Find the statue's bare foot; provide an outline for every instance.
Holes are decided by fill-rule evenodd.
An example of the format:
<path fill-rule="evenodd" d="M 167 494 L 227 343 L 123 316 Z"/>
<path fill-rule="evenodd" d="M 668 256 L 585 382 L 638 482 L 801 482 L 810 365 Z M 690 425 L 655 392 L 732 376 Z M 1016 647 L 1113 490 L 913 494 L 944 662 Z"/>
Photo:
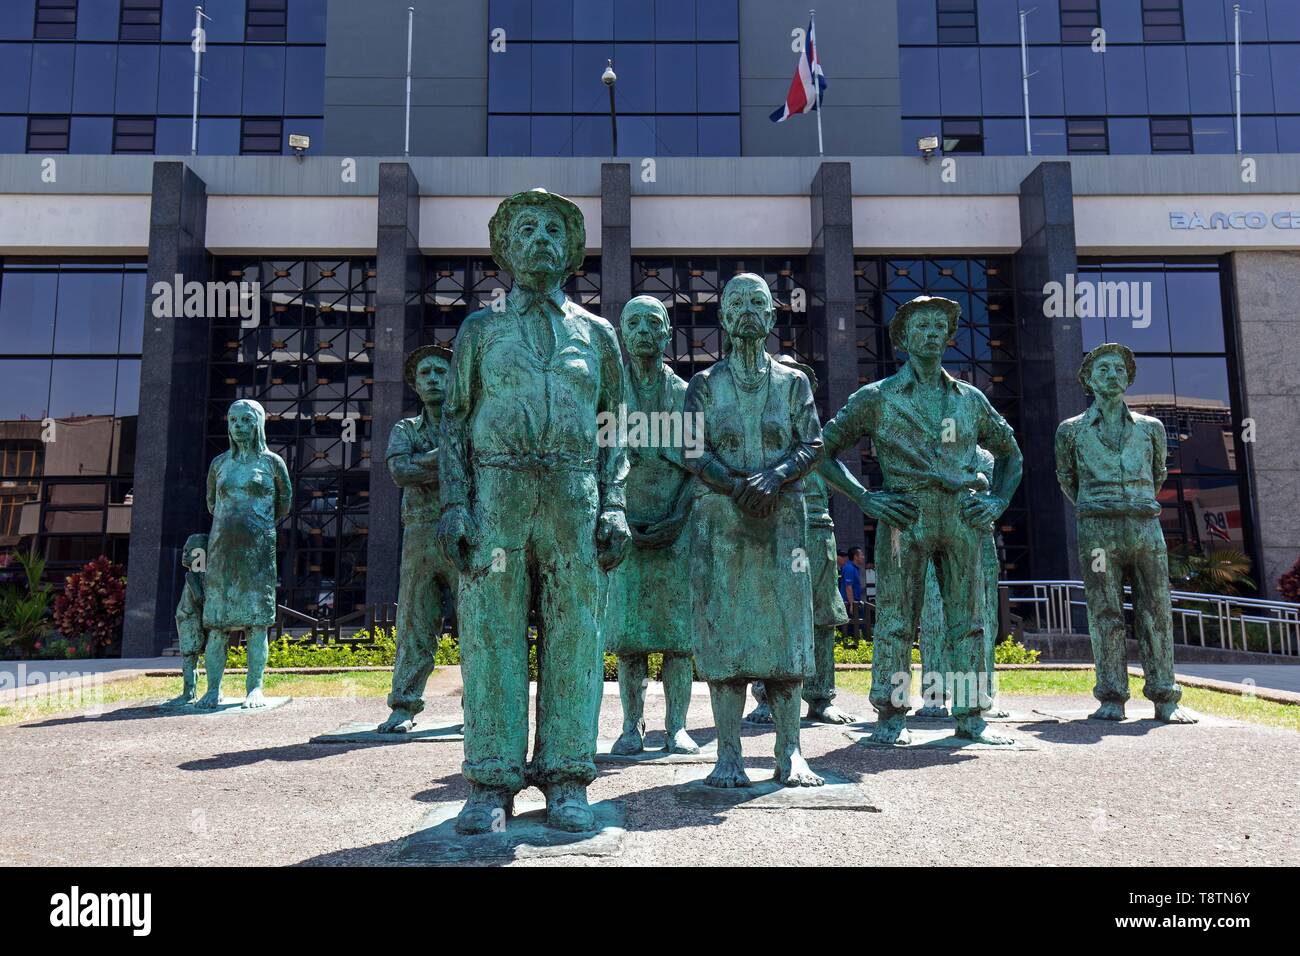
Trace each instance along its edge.
<path fill-rule="evenodd" d="M 986 718 L 991 719 L 1005 719 L 1011 716 L 1010 712 L 999 705 L 994 705 L 987 709 L 982 711 L 982 715 Z"/>
<path fill-rule="evenodd" d="M 822 706 L 810 706 L 807 719 L 829 724 L 847 724 L 856 723 L 859 719 L 856 715 L 849 714 L 830 704 Z"/>
<path fill-rule="evenodd" d="M 800 753 L 796 751 L 787 757 L 778 759 L 775 773 L 773 779 L 789 787 L 810 787 L 821 786 L 825 783 L 823 778 L 811 770 Z"/>
<path fill-rule="evenodd" d="M 758 704 L 749 714 L 744 717 L 745 722 L 756 724 L 774 724 L 774 719 L 770 707 L 766 702 Z"/>
<path fill-rule="evenodd" d="M 882 718 L 877 721 L 876 729 L 869 735 L 869 739 L 877 743 L 893 745 L 898 744 L 906 745 L 911 743 L 910 733 L 907 728 L 905 715 L 897 714 L 886 718 Z"/>
<path fill-rule="evenodd" d="M 625 729 L 611 747 L 611 753 L 615 755 L 634 755 L 644 751 L 644 741 L 643 730 L 639 728 Z"/>
<path fill-rule="evenodd" d="M 595 816 L 588 803 L 585 785 L 576 783 L 555 784 L 546 789 L 547 811 L 547 824 L 552 828 L 568 832 L 585 832 L 595 829 Z"/>
<path fill-rule="evenodd" d="M 220 687 L 210 688 L 195 704 L 196 709 L 209 710 L 215 710 L 220 702 Z"/>
<path fill-rule="evenodd" d="M 1167 723 L 1180 724 L 1192 724 L 1197 723 L 1197 717 L 1189 710 L 1179 707 L 1176 702 L 1158 702 L 1155 706 L 1155 716 L 1157 720 Z"/>
<path fill-rule="evenodd" d="M 668 739 L 665 749 L 670 753 L 677 754 L 697 754 L 701 751 L 699 746 L 684 729 L 679 729 L 666 735 Z"/>
<path fill-rule="evenodd" d="M 743 761 L 739 755 L 720 753 L 719 758 L 710 774 L 706 777 L 704 782 L 708 786 L 720 788 L 735 788 L 748 787 L 751 783 L 743 765 Z"/>
<path fill-rule="evenodd" d="M 1125 717 L 1125 707 L 1123 702 L 1106 701 L 1102 703 L 1098 709 L 1089 715 L 1089 719 L 1105 720 L 1112 721 L 1122 721 Z"/>
<path fill-rule="evenodd" d="M 415 715 L 405 708 L 395 707 L 389 717 L 375 729 L 380 733 L 407 733 L 415 727 Z"/>
<path fill-rule="evenodd" d="M 256 688 L 247 692 L 246 697 L 241 706 L 244 709 L 258 709 L 266 707 L 267 703 L 261 688 Z"/>
<path fill-rule="evenodd" d="M 1016 743 L 1013 738 L 990 732 L 987 724 L 982 717 L 975 715 L 957 719 L 957 726 L 954 734 L 957 738 L 981 744 L 997 746 L 1008 746 Z"/>
<path fill-rule="evenodd" d="M 915 716 L 923 718 L 945 718 L 949 716 L 949 711 L 947 707 L 940 705 L 929 704 L 922 707 L 916 711 Z"/>
<path fill-rule="evenodd" d="M 456 831 L 462 834 L 478 834 L 504 830 L 506 820 L 513 814 L 513 795 L 504 790 L 473 785 L 470 796 L 457 817 L 455 825 Z"/>
<path fill-rule="evenodd" d="M 189 704 L 194 703 L 197 696 L 197 691 L 193 688 L 185 688 L 179 695 L 165 702 L 164 706 L 183 706 Z"/>

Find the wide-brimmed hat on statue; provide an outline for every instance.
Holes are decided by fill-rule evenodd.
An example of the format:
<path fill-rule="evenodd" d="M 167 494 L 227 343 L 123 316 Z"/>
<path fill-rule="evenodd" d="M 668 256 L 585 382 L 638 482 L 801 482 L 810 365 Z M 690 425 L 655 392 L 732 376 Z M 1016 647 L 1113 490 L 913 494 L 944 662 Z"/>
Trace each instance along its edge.
<path fill-rule="evenodd" d="M 801 362 L 793 356 L 785 354 L 776 355 L 774 360 L 786 366 L 802 371 L 807 378 L 812 391 L 816 392 L 818 384 L 818 380 L 815 373 L 811 367 Z"/>
<path fill-rule="evenodd" d="M 452 357 L 452 351 L 444 346 L 434 345 L 425 345 L 414 350 L 406 356 L 404 363 L 404 378 L 406 383 L 414 389 L 415 383 L 415 376 L 419 363 L 425 358 L 431 356 L 439 356 L 451 363 Z"/>
<path fill-rule="evenodd" d="M 489 223 L 490 243 L 493 258 L 502 269 L 511 271 L 507 252 L 509 244 L 509 227 L 516 213 L 522 208 L 528 206 L 543 206 L 558 212 L 563 218 L 566 225 L 567 241 L 565 271 L 570 274 L 580 269 L 585 258 L 586 248 L 585 221 L 582 213 L 578 206 L 570 200 L 539 187 L 513 195 L 502 201 Z"/>
<path fill-rule="evenodd" d="M 905 337 L 907 323 L 911 316 L 917 312 L 937 309 L 946 315 L 948 322 L 947 338 L 952 339 L 955 335 L 962 308 L 958 303 L 950 299 L 934 296 L 918 296 L 899 307 L 889 325 L 890 340 L 897 349 L 906 350 Z"/>
<path fill-rule="evenodd" d="M 1136 373 L 1136 365 L 1133 351 L 1127 346 L 1117 343 L 1105 343 L 1096 347 L 1086 354 L 1079 371 L 1079 380 L 1088 394 L 1093 394 L 1089 382 L 1093 364 L 1101 357 L 1108 354 L 1118 355 L 1123 361 L 1127 372 L 1129 385 L 1133 383 Z"/>

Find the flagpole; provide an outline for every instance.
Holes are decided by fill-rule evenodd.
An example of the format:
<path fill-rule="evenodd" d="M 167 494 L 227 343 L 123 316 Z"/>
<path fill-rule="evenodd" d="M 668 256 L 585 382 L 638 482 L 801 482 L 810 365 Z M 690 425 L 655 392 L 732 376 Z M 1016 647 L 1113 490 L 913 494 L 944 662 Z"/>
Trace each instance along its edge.
<path fill-rule="evenodd" d="M 810 66 L 810 71 L 814 87 L 816 106 L 818 137 L 819 157 L 823 157 L 822 119 L 820 105 L 820 82 L 816 69 L 819 64 L 819 54 L 814 44 L 813 49 L 814 56 Z M 810 10 L 810 27 L 815 34 L 815 10 Z M 813 38 L 809 36 L 810 44 Z"/>
<path fill-rule="evenodd" d="M 404 147 L 404 157 L 409 157 L 411 94 L 412 44 L 413 30 L 413 20 L 415 9 L 412 5 L 408 10 L 408 27 L 405 87 L 405 124 Z"/>

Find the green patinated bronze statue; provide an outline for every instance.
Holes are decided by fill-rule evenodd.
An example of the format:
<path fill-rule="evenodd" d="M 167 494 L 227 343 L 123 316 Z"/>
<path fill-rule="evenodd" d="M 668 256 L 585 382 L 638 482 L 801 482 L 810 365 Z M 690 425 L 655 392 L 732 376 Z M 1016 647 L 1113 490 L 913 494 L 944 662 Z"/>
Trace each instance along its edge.
<path fill-rule="evenodd" d="M 692 508 L 688 551 L 696 670 L 709 685 L 718 739 L 718 761 L 704 782 L 713 787 L 749 786 L 742 758 L 740 733 L 747 683 L 763 680 L 775 722 L 775 779 L 789 786 L 819 786 L 825 781 L 809 768 L 800 751 L 800 695 L 803 682 L 814 677 L 812 600 L 803 479 L 815 466 L 821 450 L 821 434 L 809 383 L 804 375 L 770 358 L 763 347 L 776 318 L 770 291 L 761 276 L 741 273 L 727 282 L 721 298 L 721 322 L 729 345 L 724 359 L 692 377 L 685 400 L 686 414 L 702 413 L 705 440 L 703 454 L 686 462 L 704 485 Z"/>
<path fill-rule="evenodd" d="M 207 505 L 213 519 L 208 541 L 202 624 L 208 635 L 205 657 L 207 691 L 195 706 L 213 710 L 220 702 L 220 690 L 231 632 L 244 631 L 247 640 L 248 662 L 244 708 L 264 707 L 263 674 L 268 652 L 267 630 L 276 619 L 277 564 L 276 525 L 290 510 L 293 491 L 287 467 L 279 455 L 268 450 L 265 433 L 266 412 L 257 401 L 239 400 L 231 404 L 227 417 L 230 449 L 213 459 L 207 476 Z"/>
<path fill-rule="evenodd" d="M 834 525 L 830 512 L 828 488 L 818 472 L 814 471 L 804 477 L 807 526 L 806 554 L 809 562 L 813 608 L 815 676 L 803 683 L 802 698 L 808 705 L 808 719 L 833 724 L 855 723 L 859 718 L 834 706 L 835 690 L 834 656 L 836 628 L 848 622 L 848 614 L 839 590 Z M 745 718 L 748 722 L 764 724 L 772 722 L 771 708 L 767 701 L 765 685 L 760 680 L 751 687 L 759 706 Z M 813 369 L 790 356 L 782 355 L 776 360 L 804 374 L 814 395 L 817 389 L 817 379 Z"/>
<path fill-rule="evenodd" d="M 629 428 L 627 447 L 630 469 L 626 487 L 627 513 L 632 543 L 622 564 L 609 577 L 609 597 L 605 622 L 607 651 L 617 656 L 624 730 L 611 749 L 614 754 L 634 754 L 644 750 L 644 714 L 649 652 L 663 653 L 662 678 L 666 707 L 666 751 L 685 755 L 700 751 L 685 729 L 692 677 L 689 589 L 683 585 L 684 543 L 681 531 L 688 517 L 694 483 L 684 463 L 685 441 L 695 439 L 682 413 L 687 384 L 662 360 L 671 332 L 669 316 L 661 301 L 649 296 L 637 296 L 623 310 L 619 326 L 629 358 L 624 393 L 628 419 L 641 429 Z M 644 427 L 655 422 L 679 423 L 675 442 L 672 430 Z M 647 441 L 630 440 L 641 434 Z"/>
<path fill-rule="evenodd" d="M 437 545 L 436 530 L 441 511 L 438 476 L 438 433 L 452 353 L 446 348 L 430 345 L 415 350 L 405 359 L 405 381 L 419 397 L 423 407 L 420 415 L 398 421 L 391 431 L 386 458 L 394 482 L 403 489 L 401 515 L 403 530 L 398 606 L 396 655 L 389 703 L 392 713 L 377 729 L 381 733 L 402 733 L 413 729 L 416 715 L 424 709 L 423 692 L 433 667 L 444 620 L 443 593 L 455 594 L 457 571 Z"/>
<path fill-rule="evenodd" d="M 925 594 L 920 627 L 920 642 L 923 704 L 916 716 L 948 716 L 947 701 L 952 692 L 946 676 L 955 672 L 944 659 L 944 638 L 945 632 L 942 598 L 932 560 L 926 568 Z M 991 524 L 988 533 L 980 539 L 980 585 L 982 589 L 984 644 L 984 668 L 976 688 L 980 698 L 981 710 L 985 717 L 1005 718 L 1010 714 L 997 703 L 994 646 L 999 636 L 998 585 L 1000 569 L 995 535 Z M 977 448 L 978 466 L 986 488 L 993 475 L 994 456 L 984 448 Z"/>
<path fill-rule="evenodd" d="M 907 743 L 906 714 L 910 707 L 911 651 L 921 613 L 927 564 L 933 560 L 945 617 L 945 662 L 960 690 L 975 684 L 985 668 L 981 544 L 990 526 L 1004 511 L 1021 478 L 1022 456 L 1010 427 L 978 389 L 949 375 L 940 365 L 948 342 L 955 334 L 961 308 L 951 300 L 921 295 L 900 307 L 889 325 L 891 342 L 909 355 L 907 364 L 891 377 L 859 388 L 824 429 L 825 455 L 819 468 L 828 482 L 853 497 L 865 512 L 883 523 L 876 533 L 877 607 L 870 699 L 879 717 L 871 738 L 881 743 Z M 951 703 L 958 737 L 988 744 L 1011 744 L 1011 739 L 988 732 L 977 694 L 959 693 Z M 835 456 L 870 435 L 883 475 L 883 490 L 868 493 Z M 987 482 L 980 474 L 976 443 L 996 455 L 992 479 Z"/>
<path fill-rule="evenodd" d="M 1102 703 L 1092 718 L 1121 721 L 1128 696 L 1124 579 L 1131 583 L 1136 634 L 1145 678 L 1144 695 L 1154 703 L 1157 720 L 1172 723 L 1195 723 L 1195 716 L 1179 706 L 1182 691 L 1175 680 L 1170 597 L 1166 546 L 1159 520 L 1161 506 L 1156 496 L 1167 475 L 1165 426 L 1159 419 L 1130 412 L 1123 397 L 1137 370 L 1132 351 L 1121 344 L 1105 343 L 1086 354 L 1078 378 L 1095 400 L 1087 412 L 1060 423 L 1055 442 L 1057 476 L 1064 494 L 1075 504 L 1079 559 L 1084 581 L 1089 627 L 1096 669 L 1095 697 Z"/>
<path fill-rule="evenodd" d="M 196 677 L 198 659 L 203 655 L 206 644 L 206 633 L 203 628 L 204 584 L 208 538 L 207 534 L 192 534 L 187 539 L 181 553 L 181 565 L 186 571 L 181 597 L 176 610 L 175 619 L 182 665 L 183 687 L 181 694 L 169 703 L 184 704 L 193 702 L 197 696 Z"/>
<path fill-rule="evenodd" d="M 599 600 L 603 575 L 619 565 L 630 537 L 624 512 L 625 450 L 597 441 L 600 417 L 619 414 L 624 372 L 614 327 L 566 298 L 562 285 L 583 263 L 586 241 L 582 212 L 569 200 L 537 188 L 503 200 L 488 227 L 494 260 L 514 277 L 513 288 L 500 304 L 474 312 L 462 324 L 455 342 L 440 433 L 441 517 L 437 532 L 441 545 L 460 573 L 457 604 L 464 684 L 464 772 L 472 791 L 455 824 L 460 833 L 482 833 L 501 826 L 513 810 L 513 796 L 531 782 L 545 793 L 549 826 L 568 831 L 585 832 L 596 825 L 585 789 L 597 774 L 594 760 L 603 677 Z M 527 619 L 535 606 L 540 626 L 536 737 L 532 760 L 527 766 L 529 698 Z"/>

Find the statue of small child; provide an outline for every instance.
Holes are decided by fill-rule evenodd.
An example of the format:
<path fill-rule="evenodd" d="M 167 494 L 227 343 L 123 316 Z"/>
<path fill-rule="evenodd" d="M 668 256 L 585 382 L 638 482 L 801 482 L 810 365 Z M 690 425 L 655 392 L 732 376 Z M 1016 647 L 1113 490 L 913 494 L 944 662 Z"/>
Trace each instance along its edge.
<path fill-rule="evenodd" d="M 196 698 L 196 675 L 198 662 L 206 647 L 206 632 L 202 624 L 205 575 L 208 540 L 207 534 L 192 534 L 187 539 L 181 553 L 181 565 L 186 569 L 184 585 L 175 615 L 175 619 L 182 661 L 183 687 L 181 694 L 172 703 L 191 704 Z"/>

